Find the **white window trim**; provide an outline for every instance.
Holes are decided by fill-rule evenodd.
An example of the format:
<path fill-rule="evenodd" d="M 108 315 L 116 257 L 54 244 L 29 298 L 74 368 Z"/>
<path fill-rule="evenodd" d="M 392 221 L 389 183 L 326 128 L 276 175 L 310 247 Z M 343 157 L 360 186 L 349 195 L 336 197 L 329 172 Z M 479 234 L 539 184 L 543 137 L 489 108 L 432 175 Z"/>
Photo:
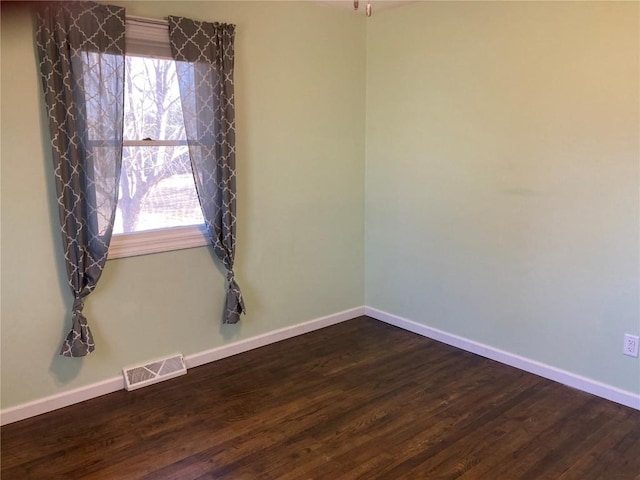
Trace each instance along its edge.
<path fill-rule="evenodd" d="M 120 258 L 178 250 L 210 245 L 210 240 L 205 225 L 197 225 L 187 226 L 145 231 L 126 234 L 121 234 L 113 235 L 110 243 L 108 255 L 108 260 Z"/>
<path fill-rule="evenodd" d="M 108 260 L 205 246 L 211 244 L 205 224 L 201 224 L 113 235 L 109 247 Z M 171 58 L 168 35 L 168 25 L 166 21 L 136 17 L 127 17 L 127 54 L 140 55 L 159 58 Z M 186 141 L 144 141 L 124 141 L 125 146 L 184 145 Z"/>
<path fill-rule="evenodd" d="M 164 146 L 184 146 L 188 145 L 187 140 L 123 140 L 123 147 L 138 147 L 145 146 L 143 147 Z"/>

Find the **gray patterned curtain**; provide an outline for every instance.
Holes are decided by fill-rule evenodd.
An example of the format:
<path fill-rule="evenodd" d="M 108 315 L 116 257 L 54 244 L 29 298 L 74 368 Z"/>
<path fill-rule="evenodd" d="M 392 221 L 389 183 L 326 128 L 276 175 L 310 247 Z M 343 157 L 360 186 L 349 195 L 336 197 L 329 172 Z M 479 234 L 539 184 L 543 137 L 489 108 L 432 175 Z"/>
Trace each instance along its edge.
<path fill-rule="evenodd" d="M 198 195 L 204 217 L 212 242 L 214 251 L 227 270 L 228 287 L 223 318 L 223 323 L 237 323 L 245 308 L 240 289 L 234 277 L 233 269 L 236 238 L 236 225 L 235 204 L 236 198 L 234 85 L 233 81 L 234 61 L 234 43 L 235 25 L 199 22 L 171 15 L 168 19 L 172 54 L 176 64 L 189 151 Z"/>
<path fill-rule="evenodd" d="M 104 267 L 111 238 L 117 200 L 122 150 L 124 83 L 125 15 L 123 8 L 96 4 L 92 2 L 47 2 L 37 13 L 36 41 L 46 108 L 49 121 L 59 213 L 68 278 L 74 297 L 72 312 L 72 327 L 61 349 L 61 355 L 75 357 L 86 355 L 94 350 L 94 342 L 83 311 L 83 299 L 93 291 Z"/>

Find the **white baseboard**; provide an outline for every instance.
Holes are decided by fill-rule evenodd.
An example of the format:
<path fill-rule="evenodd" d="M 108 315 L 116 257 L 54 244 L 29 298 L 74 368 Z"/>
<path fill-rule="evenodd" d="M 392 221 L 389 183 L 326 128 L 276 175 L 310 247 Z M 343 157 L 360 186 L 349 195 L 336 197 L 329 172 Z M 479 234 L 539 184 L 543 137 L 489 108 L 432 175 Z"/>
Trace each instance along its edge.
<path fill-rule="evenodd" d="M 186 356 L 185 361 L 188 369 L 300 335 L 363 315 L 367 315 L 375 319 L 441 342 L 520 369 L 629 407 L 640 410 L 640 394 L 630 392 L 566 371 L 434 328 L 373 308 L 364 306 L 351 309 L 235 342 L 205 351 Z M 0 425 L 4 425 L 45 413 L 123 389 L 125 380 L 119 375 L 113 378 L 6 409 L 0 411 Z"/>
<path fill-rule="evenodd" d="M 486 345 L 437 329 L 370 307 L 365 307 L 365 315 L 403 329 L 496 361 L 540 376 L 611 401 L 636 409 L 640 411 L 640 394 L 627 391 L 530 359 Z"/>
<path fill-rule="evenodd" d="M 276 330 L 240 341 L 232 343 L 191 355 L 185 357 L 187 368 L 192 368 L 224 358 L 238 354 L 273 343 L 300 335 L 364 315 L 365 306 L 354 308 L 292 326 Z"/>
<path fill-rule="evenodd" d="M 287 327 L 205 351 L 186 356 L 185 361 L 187 368 L 191 368 L 244 352 L 253 349 L 300 335 L 364 315 L 365 307 L 358 307 L 347 310 L 292 326 Z M 0 425 L 4 425 L 45 413 L 113 392 L 124 389 L 124 378 L 119 375 L 106 380 L 12 407 L 0 411 Z"/>
<path fill-rule="evenodd" d="M 86 386 L 81 387 L 71 390 L 9 408 L 0 411 L 0 425 L 4 425 L 35 416 L 88 400 L 103 395 L 117 391 L 124 388 L 124 381 L 122 376 L 118 376 Z"/>

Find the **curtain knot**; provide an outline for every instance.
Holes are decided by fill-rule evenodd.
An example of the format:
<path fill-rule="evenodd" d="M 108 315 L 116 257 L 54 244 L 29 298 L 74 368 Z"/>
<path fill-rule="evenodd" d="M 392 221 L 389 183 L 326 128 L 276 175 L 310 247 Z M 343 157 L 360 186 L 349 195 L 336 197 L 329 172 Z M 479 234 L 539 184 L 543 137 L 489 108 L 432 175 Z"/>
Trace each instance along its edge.
<path fill-rule="evenodd" d="M 79 298 L 75 298 L 73 304 L 72 309 L 72 313 L 73 315 L 80 314 L 82 313 L 84 306 L 84 302 L 83 304 L 82 298 L 78 297 Z"/>
<path fill-rule="evenodd" d="M 95 346 L 92 334 L 86 319 L 82 313 L 84 305 L 83 300 L 79 297 L 74 299 L 72 310 L 72 327 L 63 344 L 60 354 L 69 357 L 80 357 L 85 356 L 94 351 Z"/>
<path fill-rule="evenodd" d="M 232 270 L 228 270 L 227 273 L 227 281 L 231 284 L 234 280 L 234 272 Z"/>

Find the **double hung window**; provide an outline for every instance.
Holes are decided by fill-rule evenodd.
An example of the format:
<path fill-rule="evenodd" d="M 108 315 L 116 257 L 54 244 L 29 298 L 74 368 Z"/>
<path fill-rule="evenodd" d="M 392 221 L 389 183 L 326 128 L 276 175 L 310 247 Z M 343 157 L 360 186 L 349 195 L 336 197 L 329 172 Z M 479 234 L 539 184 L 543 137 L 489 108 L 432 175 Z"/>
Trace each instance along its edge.
<path fill-rule="evenodd" d="M 159 21 L 139 20 L 128 18 L 126 34 L 125 97 L 124 108 L 123 156 L 117 209 L 109 257 L 114 258 L 204 245 L 209 244 L 195 187 L 187 146 L 179 88 L 175 64 L 171 56 L 167 24 Z"/>

